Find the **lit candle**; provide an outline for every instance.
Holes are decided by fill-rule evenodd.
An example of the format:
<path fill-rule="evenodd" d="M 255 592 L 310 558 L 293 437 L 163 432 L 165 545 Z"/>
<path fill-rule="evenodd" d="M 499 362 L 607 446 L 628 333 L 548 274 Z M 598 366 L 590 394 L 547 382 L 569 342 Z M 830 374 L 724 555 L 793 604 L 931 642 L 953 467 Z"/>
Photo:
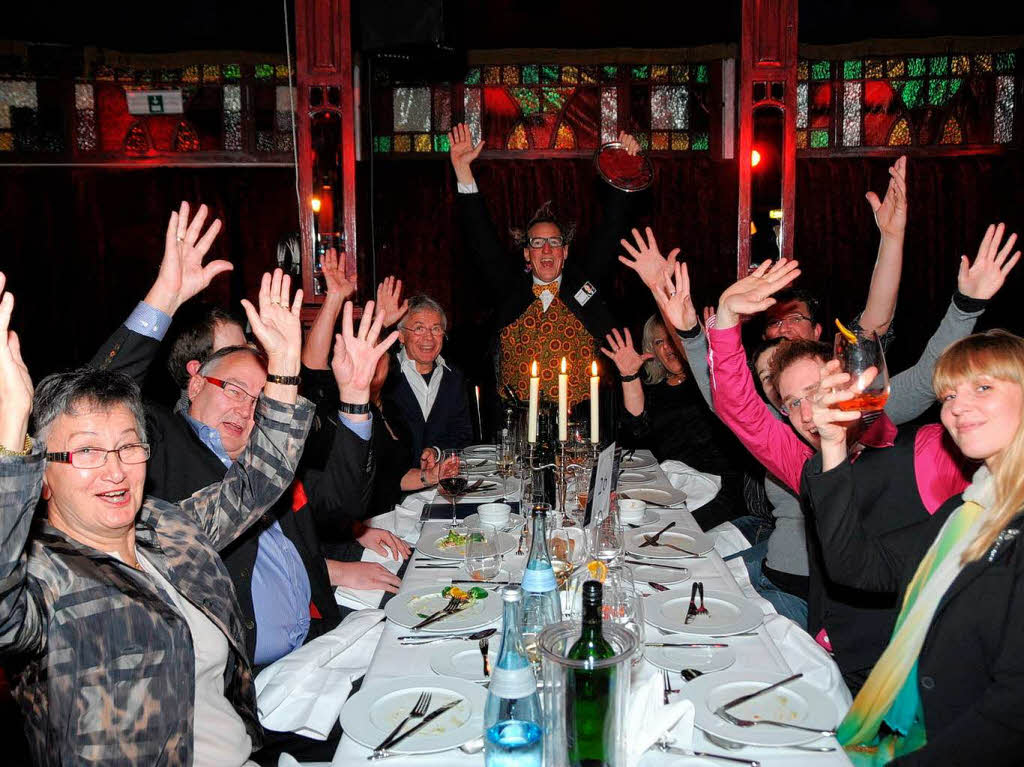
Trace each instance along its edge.
<path fill-rule="evenodd" d="M 591 367 L 590 388 L 590 424 L 591 428 L 590 441 L 595 445 L 599 443 L 599 379 L 596 360 L 594 360 Z"/>
<path fill-rule="evenodd" d="M 558 439 L 561 441 L 567 441 L 568 430 L 567 415 L 567 387 L 568 383 L 567 366 L 566 358 L 564 356 L 561 361 L 561 370 L 558 380 Z"/>
<path fill-rule="evenodd" d="M 483 428 L 481 412 L 480 397 L 480 390 L 479 386 L 474 386 L 477 413 L 478 417 L 478 423 L 480 427 L 480 435 L 482 440 L 483 434 Z"/>
<path fill-rule="evenodd" d="M 532 444 L 537 442 L 538 418 L 539 392 L 539 375 L 538 364 L 535 359 L 532 363 L 529 387 L 528 433 L 528 442 Z"/>

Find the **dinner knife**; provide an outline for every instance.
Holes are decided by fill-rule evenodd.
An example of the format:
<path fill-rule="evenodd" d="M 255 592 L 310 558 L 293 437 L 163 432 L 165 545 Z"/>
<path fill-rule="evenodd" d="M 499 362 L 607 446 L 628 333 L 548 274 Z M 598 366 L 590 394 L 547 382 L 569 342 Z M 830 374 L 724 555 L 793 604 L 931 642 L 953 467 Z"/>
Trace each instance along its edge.
<path fill-rule="evenodd" d="M 443 611 L 439 614 L 432 615 L 412 628 L 415 630 L 419 630 L 451 616 L 456 615 L 464 611 L 470 606 L 468 602 L 465 604 L 452 611 L 446 612 Z"/>
<path fill-rule="evenodd" d="M 721 706 L 719 710 L 728 710 L 786 684 L 796 680 L 802 677 L 803 673 L 796 673 L 780 681 L 752 693 L 741 696 Z"/>
<path fill-rule="evenodd" d="M 760 761 L 744 758 L 729 756 L 721 754 L 684 749 L 668 745 L 656 744 L 656 747 L 663 752 L 686 757 L 698 757 L 746 765 L 749 767 L 760 767 Z"/>
<path fill-rule="evenodd" d="M 644 566 L 689 572 L 688 568 L 679 566 L 675 566 L 652 562 L 646 562 L 635 560 L 625 559 L 626 563 L 638 566 Z"/>
<path fill-rule="evenodd" d="M 657 543 L 656 539 L 648 535 L 645 535 L 645 544 L 641 544 L 641 547 L 647 545 L 656 545 L 673 549 L 693 557 L 700 557 L 701 555 L 670 543 Z"/>
<path fill-rule="evenodd" d="M 697 592 L 697 584 L 696 582 L 692 584 L 690 601 L 684 621 L 684 625 L 688 625 L 693 620 L 697 613 L 696 603 L 695 603 Z"/>
<path fill-rule="evenodd" d="M 652 545 L 657 545 L 658 540 L 662 534 L 663 534 L 669 529 L 675 526 L 676 522 L 672 521 L 661 530 L 652 536 L 644 536 L 645 542 L 639 545 L 640 548 Z"/>
<path fill-rule="evenodd" d="M 445 704 L 434 711 L 426 714 L 420 722 L 400 735 L 394 738 L 390 742 L 386 742 L 377 747 L 367 759 L 374 760 L 385 758 L 391 754 L 387 754 L 387 749 L 394 747 L 429 723 L 455 706 L 463 702 L 464 698 L 459 698 Z"/>
<path fill-rule="evenodd" d="M 652 642 L 644 642 L 645 646 L 649 647 L 664 648 L 726 648 L 730 646 L 725 643 L 674 643 Z"/>

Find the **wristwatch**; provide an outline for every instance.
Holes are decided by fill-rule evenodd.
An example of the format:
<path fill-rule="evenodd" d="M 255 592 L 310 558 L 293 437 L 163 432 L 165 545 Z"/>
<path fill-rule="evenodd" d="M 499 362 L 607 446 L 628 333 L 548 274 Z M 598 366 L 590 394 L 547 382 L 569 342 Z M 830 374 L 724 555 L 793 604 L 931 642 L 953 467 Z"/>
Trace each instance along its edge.
<path fill-rule="evenodd" d="M 291 385 L 298 386 L 301 382 L 301 377 L 296 375 L 294 376 L 284 376 L 273 374 L 268 374 L 266 379 L 267 383 L 282 385 Z"/>
<path fill-rule="evenodd" d="M 620 382 L 629 382 L 637 379 L 641 375 L 639 370 L 632 375 L 624 376 L 620 376 Z"/>
<path fill-rule="evenodd" d="M 357 415 L 368 414 L 370 411 L 370 404 L 368 403 L 355 404 L 342 401 L 339 404 L 338 409 L 343 413 L 351 415 Z"/>

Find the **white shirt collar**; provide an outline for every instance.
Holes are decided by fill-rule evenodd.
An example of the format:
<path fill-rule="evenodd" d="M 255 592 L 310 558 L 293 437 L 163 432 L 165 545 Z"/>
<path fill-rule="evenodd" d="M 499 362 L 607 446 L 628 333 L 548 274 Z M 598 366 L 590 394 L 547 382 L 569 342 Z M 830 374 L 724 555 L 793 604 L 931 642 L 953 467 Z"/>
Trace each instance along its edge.
<path fill-rule="evenodd" d="M 562 278 L 561 274 L 553 280 L 546 282 L 541 280 L 534 275 L 532 278 L 535 285 L 553 285 L 560 286 L 560 282 Z"/>

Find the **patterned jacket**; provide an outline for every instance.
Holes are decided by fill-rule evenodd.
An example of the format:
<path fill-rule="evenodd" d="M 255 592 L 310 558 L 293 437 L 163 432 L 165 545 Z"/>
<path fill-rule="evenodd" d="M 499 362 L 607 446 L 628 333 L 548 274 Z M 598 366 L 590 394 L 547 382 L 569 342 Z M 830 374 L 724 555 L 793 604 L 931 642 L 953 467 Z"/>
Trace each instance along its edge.
<path fill-rule="evenodd" d="M 32 524 L 45 464 L 40 447 L 27 458 L 0 457 L 0 651 L 15 657 L 15 694 L 25 714 L 35 765 L 191 765 L 193 744 L 194 654 L 189 630 L 183 617 L 148 577 L 108 555 L 72 540 L 43 521 Z M 222 630 L 230 643 L 224 692 L 242 717 L 256 748 L 263 738 L 256 715 L 252 672 L 247 660 L 241 616 L 229 576 L 217 553 L 263 514 L 290 484 L 312 419 L 312 404 L 301 398 L 295 406 L 260 397 L 249 445 L 221 482 L 204 488 L 176 505 L 147 497 L 136 520 L 137 546 L 170 583 Z"/>

